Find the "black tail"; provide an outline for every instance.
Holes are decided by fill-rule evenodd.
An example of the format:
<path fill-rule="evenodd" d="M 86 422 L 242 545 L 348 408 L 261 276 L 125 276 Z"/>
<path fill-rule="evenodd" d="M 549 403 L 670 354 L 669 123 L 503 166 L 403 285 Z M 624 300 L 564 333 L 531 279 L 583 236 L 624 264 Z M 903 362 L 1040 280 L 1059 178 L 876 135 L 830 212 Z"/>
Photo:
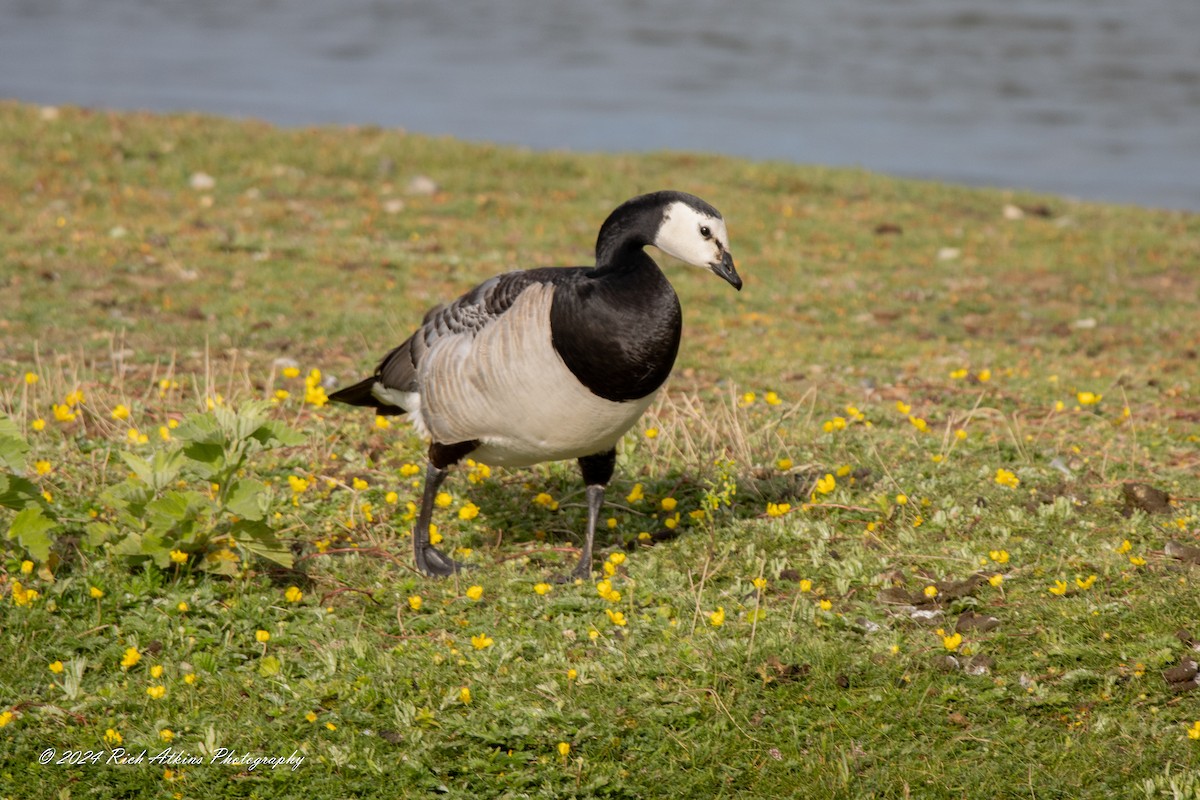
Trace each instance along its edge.
<path fill-rule="evenodd" d="M 330 400 L 350 405 L 375 408 L 377 413 L 382 416 L 389 416 L 405 414 L 406 410 L 397 406 L 383 403 L 372 393 L 372 388 L 378 381 L 377 377 L 373 376 L 353 385 L 340 389 L 329 396 Z"/>

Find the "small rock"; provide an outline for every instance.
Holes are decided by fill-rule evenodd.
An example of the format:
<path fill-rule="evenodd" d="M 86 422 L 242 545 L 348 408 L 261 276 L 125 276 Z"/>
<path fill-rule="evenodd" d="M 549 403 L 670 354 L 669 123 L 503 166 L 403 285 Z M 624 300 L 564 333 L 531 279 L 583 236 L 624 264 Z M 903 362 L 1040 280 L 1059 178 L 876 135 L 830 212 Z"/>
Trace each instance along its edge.
<path fill-rule="evenodd" d="M 389 214 L 395 214 L 404 210 L 405 206 L 403 199 L 393 198 L 385 201 L 383 204 L 384 211 Z"/>
<path fill-rule="evenodd" d="M 438 184 L 429 177 L 424 175 L 419 175 L 412 178 L 409 182 L 406 190 L 409 195 L 433 196 L 439 189 Z"/>
<path fill-rule="evenodd" d="M 974 676 L 982 676 L 990 674 L 993 665 L 993 661 L 990 657 L 981 654 L 970 657 L 963 666 L 965 673 Z"/>
<path fill-rule="evenodd" d="M 1191 546 L 1175 541 L 1168 541 L 1164 547 L 1164 551 L 1167 556 L 1190 563 L 1200 565 L 1200 547 Z"/>
<path fill-rule="evenodd" d="M 210 175 L 201 171 L 192 174 L 189 180 L 189 184 L 192 189 L 199 191 L 212 190 L 215 186 L 215 179 Z"/>
<path fill-rule="evenodd" d="M 993 630 L 1000 625 L 999 619 L 993 616 L 978 614 L 972 611 L 966 611 L 959 616 L 956 625 L 956 632 L 960 633 L 964 633 L 968 631 L 974 631 L 985 632 Z"/>
<path fill-rule="evenodd" d="M 949 247 L 943 247 L 938 250 L 937 255 L 937 260 L 942 261 L 951 261 L 957 259 L 961 255 L 961 251 L 959 248 Z"/>
<path fill-rule="evenodd" d="M 41 120 L 46 121 L 54 121 L 58 119 L 60 115 L 60 112 L 58 108 L 53 106 L 44 106 L 40 108 L 39 113 Z"/>
<path fill-rule="evenodd" d="M 940 670 L 948 672 L 958 671 L 961 667 L 958 658 L 952 655 L 939 655 L 934 658 L 933 663 L 934 667 Z"/>
<path fill-rule="evenodd" d="M 1178 666 L 1165 670 L 1162 674 L 1165 681 L 1169 684 L 1173 685 L 1193 681 L 1200 669 L 1200 665 L 1194 660 L 1189 659 L 1185 657 Z"/>
<path fill-rule="evenodd" d="M 1010 220 L 1021 220 L 1025 215 L 1024 211 L 1018 206 L 1011 204 L 1005 204 L 1002 212 L 1005 219 Z"/>
<path fill-rule="evenodd" d="M 1132 516 L 1135 511 L 1139 510 L 1149 514 L 1166 513 L 1171 510 L 1170 497 L 1167 493 L 1145 483 L 1129 482 L 1122 485 L 1122 498 L 1124 505 L 1121 513 L 1126 517 Z"/>

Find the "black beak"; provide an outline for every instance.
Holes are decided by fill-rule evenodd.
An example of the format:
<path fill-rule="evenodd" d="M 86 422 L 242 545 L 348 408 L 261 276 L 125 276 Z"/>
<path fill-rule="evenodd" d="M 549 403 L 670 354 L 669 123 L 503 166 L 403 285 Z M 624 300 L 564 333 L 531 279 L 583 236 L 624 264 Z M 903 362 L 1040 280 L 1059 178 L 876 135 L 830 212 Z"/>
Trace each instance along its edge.
<path fill-rule="evenodd" d="M 721 261 L 711 263 L 709 267 L 713 273 L 725 280 L 736 289 L 740 291 L 742 287 L 742 281 L 736 270 L 731 253 L 724 250 Z"/>

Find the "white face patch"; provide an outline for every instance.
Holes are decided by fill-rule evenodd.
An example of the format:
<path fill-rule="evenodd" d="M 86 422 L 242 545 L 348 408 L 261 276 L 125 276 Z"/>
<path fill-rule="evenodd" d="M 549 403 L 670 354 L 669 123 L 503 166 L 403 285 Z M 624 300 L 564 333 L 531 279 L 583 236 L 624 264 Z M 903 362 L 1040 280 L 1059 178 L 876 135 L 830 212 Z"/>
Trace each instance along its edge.
<path fill-rule="evenodd" d="M 670 255 L 692 265 L 708 269 L 712 264 L 721 262 L 723 253 L 729 247 L 724 219 L 703 214 L 686 204 L 678 201 L 673 203 L 666 209 L 663 222 L 653 243 L 657 248 Z"/>

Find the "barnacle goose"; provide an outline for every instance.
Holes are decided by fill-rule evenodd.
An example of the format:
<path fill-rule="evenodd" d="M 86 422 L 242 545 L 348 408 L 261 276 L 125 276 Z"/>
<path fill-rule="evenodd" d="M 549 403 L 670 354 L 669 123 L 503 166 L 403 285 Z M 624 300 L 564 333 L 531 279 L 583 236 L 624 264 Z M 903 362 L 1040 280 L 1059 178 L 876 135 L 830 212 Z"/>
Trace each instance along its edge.
<path fill-rule="evenodd" d="M 375 408 L 378 415 L 408 414 L 418 431 L 431 439 L 421 505 L 413 535 L 416 568 L 430 576 L 448 576 L 462 566 L 431 545 L 428 532 L 435 498 L 450 466 L 464 458 L 495 466 L 526 466 L 553 460 L 577 459 L 586 485 L 588 517 L 585 543 L 574 576 L 590 575 L 594 534 L 606 487 L 614 471 L 616 443 L 647 408 L 673 368 L 681 335 L 681 310 L 674 289 L 644 248 L 648 244 L 689 264 L 708 269 L 739 290 L 743 286 L 729 251 L 725 222 L 718 211 L 700 198 L 677 191 L 661 191 L 632 198 L 615 209 L 599 229 L 594 267 L 552 267 L 510 272 L 488 279 L 453 302 L 430 309 L 417 332 L 385 356 L 371 377 L 329 395 L 332 401 Z"/>

